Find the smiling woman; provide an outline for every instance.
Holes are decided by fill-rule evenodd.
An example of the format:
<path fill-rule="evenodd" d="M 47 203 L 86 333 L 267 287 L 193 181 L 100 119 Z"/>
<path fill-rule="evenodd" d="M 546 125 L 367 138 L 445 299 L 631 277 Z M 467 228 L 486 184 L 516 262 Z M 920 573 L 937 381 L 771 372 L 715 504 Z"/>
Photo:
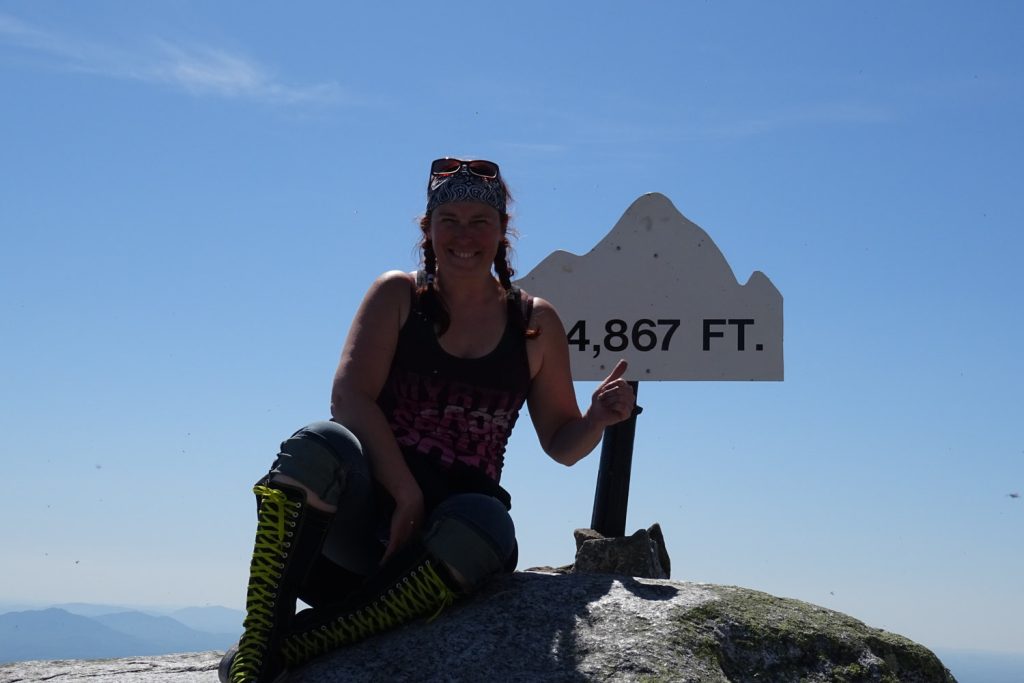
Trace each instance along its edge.
<path fill-rule="evenodd" d="M 557 462 L 571 466 L 595 447 L 605 427 L 628 417 L 634 408 L 633 390 L 622 378 L 626 364 L 622 361 L 595 392 L 586 414 L 580 414 L 572 384 L 564 328 L 553 306 L 512 286 L 506 184 L 494 162 L 441 158 L 431 164 L 426 212 L 420 223 L 423 270 L 413 273 L 387 271 L 370 287 L 352 323 L 332 386 L 331 421 L 308 424 L 285 441 L 271 470 L 256 486 L 259 516 L 249 582 L 244 637 L 222 660 L 221 679 L 233 683 L 269 681 L 312 657 L 420 616 L 436 613 L 498 572 L 514 570 L 518 554 L 509 493 L 500 485 L 506 447 L 521 408 L 526 401 L 542 448 Z M 295 615 L 296 597 L 312 607 Z"/>

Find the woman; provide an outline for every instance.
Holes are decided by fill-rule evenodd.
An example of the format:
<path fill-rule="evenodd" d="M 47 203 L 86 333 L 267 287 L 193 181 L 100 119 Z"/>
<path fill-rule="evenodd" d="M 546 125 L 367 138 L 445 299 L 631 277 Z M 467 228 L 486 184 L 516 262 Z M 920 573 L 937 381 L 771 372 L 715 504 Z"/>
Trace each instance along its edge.
<path fill-rule="evenodd" d="M 514 569 L 517 554 L 508 493 L 498 485 L 508 437 L 525 400 L 543 449 L 557 462 L 572 466 L 596 446 L 605 427 L 630 417 L 635 403 L 622 360 L 593 394 L 590 408 L 581 415 L 573 390 L 564 328 L 553 306 L 514 287 L 508 257 L 508 189 L 494 162 L 443 158 L 432 163 L 426 211 L 420 222 L 424 268 L 420 273 L 388 272 L 379 277 L 368 291 L 351 325 L 332 388 L 331 421 L 310 424 L 285 441 L 270 473 L 257 484 L 258 524 L 250 575 L 243 637 L 221 662 L 221 679 L 234 683 L 272 681 L 283 671 L 324 652 L 420 616 L 434 614 L 496 573 Z M 297 596 L 313 607 L 295 615 Z"/>

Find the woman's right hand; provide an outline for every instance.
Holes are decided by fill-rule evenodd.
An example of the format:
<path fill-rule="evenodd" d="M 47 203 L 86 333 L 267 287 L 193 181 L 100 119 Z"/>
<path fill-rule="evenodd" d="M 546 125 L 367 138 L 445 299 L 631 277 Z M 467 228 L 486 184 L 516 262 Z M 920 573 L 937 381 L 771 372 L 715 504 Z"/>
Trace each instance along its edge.
<path fill-rule="evenodd" d="M 395 496 L 395 508 L 392 514 L 389 539 L 380 563 L 382 565 L 416 535 L 421 532 L 425 517 L 423 495 L 418 486 L 414 489 Z"/>

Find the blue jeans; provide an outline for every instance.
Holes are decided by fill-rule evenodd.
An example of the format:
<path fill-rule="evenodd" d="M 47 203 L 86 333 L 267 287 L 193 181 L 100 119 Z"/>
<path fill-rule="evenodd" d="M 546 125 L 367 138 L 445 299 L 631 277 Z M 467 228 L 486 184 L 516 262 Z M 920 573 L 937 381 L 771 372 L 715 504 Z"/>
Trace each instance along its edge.
<path fill-rule="evenodd" d="M 325 540 L 319 565 L 313 572 L 324 586 L 343 584 L 342 575 L 365 577 L 375 573 L 387 541 L 393 501 L 373 480 L 361 443 L 350 430 L 335 422 L 319 421 L 301 428 L 285 441 L 270 473 L 288 476 L 304 485 L 337 510 Z M 489 575 L 502 570 L 511 571 L 515 568 L 517 553 L 514 525 L 504 505 L 494 497 L 477 493 L 454 493 L 427 511 L 425 539 L 430 551 L 456 570 L 470 586 L 480 585 Z"/>

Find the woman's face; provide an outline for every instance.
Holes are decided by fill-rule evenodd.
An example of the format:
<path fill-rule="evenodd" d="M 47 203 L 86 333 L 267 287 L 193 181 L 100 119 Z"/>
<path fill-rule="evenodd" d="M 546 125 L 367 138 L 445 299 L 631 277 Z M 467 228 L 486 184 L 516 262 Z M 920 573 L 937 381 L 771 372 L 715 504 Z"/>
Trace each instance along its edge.
<path fill-rule="evenodd" d="M 497 210 L 487 204 L 476 202 L 454 202 L 440 205 L 432 212 L 430 220 L 430 236 L 440 272 L 449 273 L 489 273 L 497 253 L 498 246 L 504 234 L 505 222 Z"/>

